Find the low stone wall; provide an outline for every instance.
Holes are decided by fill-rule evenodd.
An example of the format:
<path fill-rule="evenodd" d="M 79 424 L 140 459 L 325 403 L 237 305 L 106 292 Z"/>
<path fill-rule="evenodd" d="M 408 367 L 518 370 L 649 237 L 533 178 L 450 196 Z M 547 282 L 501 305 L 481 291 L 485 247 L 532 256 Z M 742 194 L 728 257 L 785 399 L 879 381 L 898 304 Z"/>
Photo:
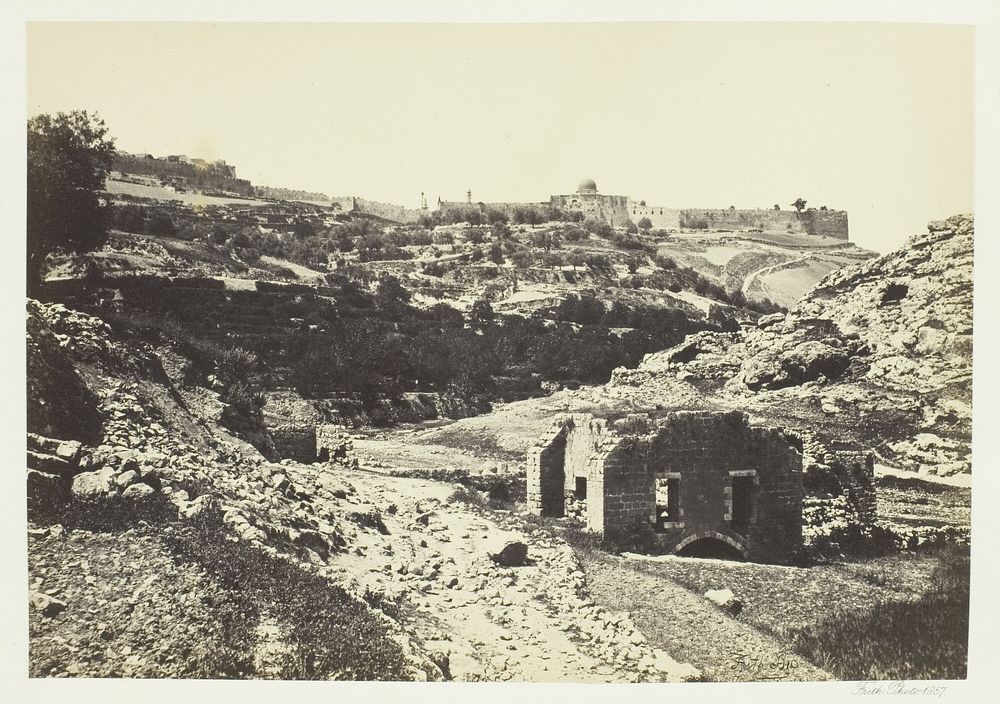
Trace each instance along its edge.
<path fill-rule="evenodd" d="M 317 461 L 317 436 L 316 427 L 312 425 L 284 425 L 270 428 L 269 429 L 274 445 L 274 459 L 289 459 L 303 463 L 312 463 Z"/>

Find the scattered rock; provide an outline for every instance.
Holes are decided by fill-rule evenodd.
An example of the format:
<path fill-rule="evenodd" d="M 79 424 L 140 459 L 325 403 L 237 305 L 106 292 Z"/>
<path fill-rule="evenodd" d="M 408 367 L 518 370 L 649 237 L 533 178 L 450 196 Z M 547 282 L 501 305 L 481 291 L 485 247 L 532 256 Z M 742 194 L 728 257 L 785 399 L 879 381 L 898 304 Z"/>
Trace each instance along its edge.
<path fill-rule="evenodd" d="M 29 595 L 29 600 L 32 607 L 33 608 L 47 618 L 52 618 L 68 608 L 65 602 L 50 595 L 37 591 L 32 591 Z"/>
<path fill-rule="evenodd" d="M 129 486 L 123 491 L 122 496 L 124 499 L 134 501 L 142 501 L 147 499 L 155 494 L 157 491 L 147 484 L 137 483 Z"/>
<path fill-rule="evenodd" d="M 119 487 L 123 489 L 137 482 L 139 478 L 138 473 L 133 470 L 129 470 L 118 475 L 115 479 L 115 484 Z"/>

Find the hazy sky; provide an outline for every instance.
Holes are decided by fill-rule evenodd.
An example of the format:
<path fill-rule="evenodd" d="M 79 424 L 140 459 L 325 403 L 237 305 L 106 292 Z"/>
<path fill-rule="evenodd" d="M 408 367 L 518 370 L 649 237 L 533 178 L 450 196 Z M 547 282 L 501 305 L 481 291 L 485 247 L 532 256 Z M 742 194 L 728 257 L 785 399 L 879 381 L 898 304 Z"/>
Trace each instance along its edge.
<path fill-rule="evenodd" d="M 849 211 L 852 240 L 880 252 L 893 249 L 931 220 L 973 210 L 973 29 L 942 25 L 684 23 L 522 25 L 164 24 L 29 24 L 28 35 L 28 114 L 81 108 L 100 112 L 123 150 L 225 159 L 256 184 L 308 189 L 417 206 L 420 193 L 459 201 L 471 187 L 474 200 L 545 200 L 550 194 L 572 192 L 583 177 L 595 178 L 602 193 L 627 195 L 667 207 L 787 207 L 796 198 Z"/>

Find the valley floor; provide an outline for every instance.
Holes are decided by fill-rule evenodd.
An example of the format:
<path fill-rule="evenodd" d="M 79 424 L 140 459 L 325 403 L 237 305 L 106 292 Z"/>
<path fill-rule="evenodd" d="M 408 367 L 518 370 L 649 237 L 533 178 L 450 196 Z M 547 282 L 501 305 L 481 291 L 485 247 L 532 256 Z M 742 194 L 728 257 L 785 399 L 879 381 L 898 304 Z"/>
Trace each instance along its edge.
<path fill-rule="evenodd" d="M 573 542 L 564 523 L 534 519 L 513 511 L 486 511 L 461 500 L 461 486 L 389 472 L 454 468 L 503 471 L 503 460 L 452 447 L 406 443 L 391 435 L 358 442 L 362 464 L 357 471 L 335 466 L 285 464 L 288 476 L 296 485 L 322 487 L 321 497 L 348 482 L 381 518 L 378 530 L 359 531 L 352 545 L 309 570 L 356 593 L 372 596 L 371 603 L 394 616 L 409 641 L 456 681 L 574 682 L 824 680 L 834 676 L 796 652 L 798 635 L 846 613 L 861 613 L 882 603 L 916 603 L 929 588 L 936 562 L 933 556 L 892 556 L 868 562 L 797 568 L 681 558 L 645 559 L 615 556 Z M 257 604 L 253 613 L 219 609 L 233 599 L 212 573 L 177 557 L 175 527 L 140 524 L 122 533 L 36 528 L 29 534 L 31 586 L 69 605 L 54 619 L 32 609 L 30 671 L 33 676 L 219 677 L 218 668 L 239 677 L 288 677 L 288 671 L 274 665 L 277 657 L 290 650 L 293 626 L 271 616 L 268 604 Z M 516 532 L 527 540 L 528 563 L 517 567 L 496 566 L 488 555 L 498 539 Z M 704 599 L 705 590 L 731 588 L 745 604 L 742 613 L 733 617 Z M 240 638 L 253 645 L 253 657 L 239 665 Z M 320 515 L 334 506 L 317 505 L 312 508 Z"/>

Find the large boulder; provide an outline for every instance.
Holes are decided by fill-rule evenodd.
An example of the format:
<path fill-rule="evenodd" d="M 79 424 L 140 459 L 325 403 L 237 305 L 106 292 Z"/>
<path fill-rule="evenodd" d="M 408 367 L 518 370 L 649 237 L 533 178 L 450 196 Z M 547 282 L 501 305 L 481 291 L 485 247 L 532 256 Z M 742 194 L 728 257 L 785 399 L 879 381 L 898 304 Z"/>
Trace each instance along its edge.
<path fill-rule="evenodd" d="M 82 473 L 74 477 L 71 488 L 73 498 L 84 501 L 95 502 L 102 502 L 116 495 L 115 473 L 110 467 L 98 471 Z"/>
<path fill-rule="evenodd" d="M 743 605 L 741 601 L 735 597 L 734 593 L 728 589 L 722 589 L 720 590 L 709 590 L 705 592 L 704 597 L 719 607 L 732 615 L 736 615 L 742 611 Z"/>
<path fill-rule="evenodd" d="M 142 502 L 152 498 L 156 494 L 156 490 L 147 484 L 141 483 L 134 483 L 125 488 L 122 494 L 122 498 L 129 501 Z"/>
<path fill-rule="evenodd" d="M 37 591 L 31 591 L 29 595 L 29 601 L 32 608 L 37 611 L 43 616 L 49 618 L 56 616 L 67 608 L 67 604 L 59 599 L 50 595 Z"/>
<path fill-rule="evenodd" d="M 526 563 L 528 547 L 523 536 L 511 533 L 499 535 L 491 539 L 487 547 L 487 554 L 496 564 L 506 567 L 520 566 Z"/>

